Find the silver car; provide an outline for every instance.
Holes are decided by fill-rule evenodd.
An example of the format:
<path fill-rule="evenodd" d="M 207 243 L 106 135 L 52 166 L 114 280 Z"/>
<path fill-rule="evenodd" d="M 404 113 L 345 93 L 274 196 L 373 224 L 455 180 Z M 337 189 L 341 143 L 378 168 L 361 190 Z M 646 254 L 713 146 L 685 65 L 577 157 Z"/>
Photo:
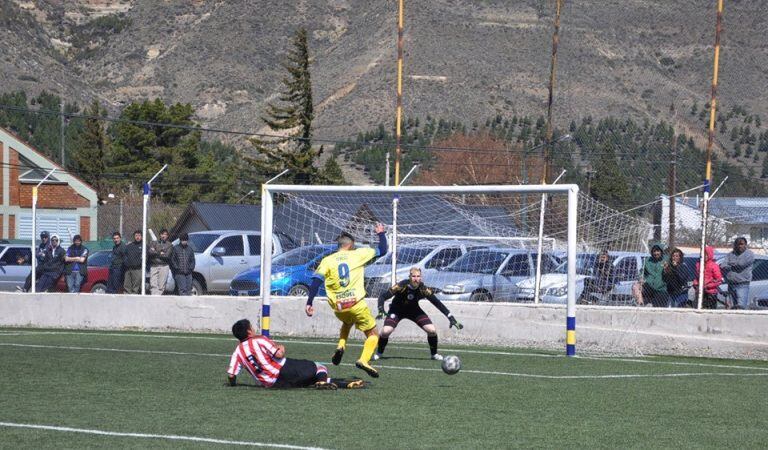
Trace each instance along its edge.
<path fill-rule="evenodd" d="M 189 233 L 189 242 L 195 253 L 195 269 L 193 273 L 192 295 L 202 295 L 208 293 L 228 293 L 231 280 L 239 273 L 256 266 L 260 265 L 261 239 L 261 232 L 257 231 L 214 230 Z M 288 249 L 293 248 L 293 242 L 283 235 L 275 234 L 273 238 L 273 255 L 279 254 Z"/>
<path fill-rule="evenodd" d="M 517 290 L 516 283 L 531 276 L 535 272 L 536 254 L 525 250 L 499 247 L 489 247 L 470 251 L 445 268 L 440 270 L 432 269 L 426 270 L 423 275 L 426 284 L 433 286 L 442 291 L 440 298 L 446 301 L 454 300 L 467 301 L 511 301 L 515 299 Z M 542 271 L 547 272 L 554 269 L 561 261 L 550 254 L 545 254 L 542 264 Z"/>
<path fill-rule="evenodd" d="M 29 245 L 11 244 L 0 245 L 0 291 L 15 291 L 19 287 L 23 286 L 26 278 L 30 274 L 31 268 L 31 249 Z M 21 254 L 25 257 L 25 264 L 19 265 L 16 258 Z"/>
<path fill-rule="evenodd" d="M 484 247 L 482 243 L 453 240 L 432 240 L 408 244 L 398 247 L 397 256 L 398 269 L 395 276 L 396 282 L 408 277 L 410 268 L 415 267 L 422 269 L 441 269 L 452 263 L 458 258 L 469 251 Z M 365 270 L 365 285 L 368 296 L 377 297 L 392 285 L 391 272 L 392 254 L 388 253 L 369 266 Z"/>

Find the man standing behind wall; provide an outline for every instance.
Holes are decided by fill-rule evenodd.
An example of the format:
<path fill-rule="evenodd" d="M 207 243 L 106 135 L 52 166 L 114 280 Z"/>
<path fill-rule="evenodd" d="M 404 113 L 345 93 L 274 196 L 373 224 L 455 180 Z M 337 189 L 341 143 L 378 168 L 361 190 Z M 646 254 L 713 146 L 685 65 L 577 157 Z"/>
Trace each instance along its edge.
<path fill-rule="evenodd" d="M 67 250 L 65 260 L 66 264 L 65 269 L 67 287 L 70 293 L 80 293 L 81 285 L 87 275 L 87 267 L 88 249 L 82 245 L 82 239 L 80 235 L 75 235 L 73 239 L 73 243 Z"/>
<path fill-rule="evenodd" d="M 753 252 L 747 248 L 747 240 L 743 237 L 739 237 L 734 240 L 733 250 L 725 256 L 720 265 L 726 279 L 730 296 L 733 301 L 733 307 L 737 309 L 749 309 L 750 305 L 749 298 L 749 293 L 750 283 L 752 279 L 752 269 L 755 258 Z"/>
<path fill-rule="evenodd" d="M 119 232 L 114 232 L 112 236 L 114 246 L 112 250 L 109 271 L 109 276 L 107 286 L 107 293 L 115 294 L 119 291 L 123 284 L 123 264 L 125 257 L 125 245 Z"/>
<path fill-rule="evenodd" d="M 125 246 L 124 277 L 124 282 L 123 287 L 126 294 L 141 294 L 141 285 L 144 281 L 144 275 L 141 273 L 143 244 L 142 239 L 142 233 L 139 229 L 134 232 L 134 241 Z"/>
<path fill-rule="evenodd" d="M 193 278 L 192 276 L 195 266 L 195 254 L 193 249 L 189 245 L 189 237 L 187 233 L 180 234 L 180 243 L 173 248 L 170 259 L 170 266 L 173 273 L 176 285 L 178 291 L 178 295 L 191 295 L 192 282 Z"/>
<path fill-rule="evenodd" d="M 151 242 L 148 248 L 147 252 L 150 263 L 150 287 L 152 295 L 162 295 L 165 290 L 168 275 L 170 271 L 169 264 L 170 258 L 170 254 L 173 248 L 172 244 L 168 241 L 169 237 L 169 231 L 165 228 L 160 231 L 159 240 Z"/>

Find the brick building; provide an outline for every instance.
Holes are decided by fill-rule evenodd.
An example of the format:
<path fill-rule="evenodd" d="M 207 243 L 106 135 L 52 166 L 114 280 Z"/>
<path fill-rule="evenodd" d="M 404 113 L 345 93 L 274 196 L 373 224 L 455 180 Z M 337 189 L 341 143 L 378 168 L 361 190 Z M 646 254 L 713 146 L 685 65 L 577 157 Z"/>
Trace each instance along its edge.
<path fill-rule="evenodd" d="M 38 190 L 37 217 L 37 232 L 44 230 L 61 235 L 62 244 L 69 245 L 71 235 L 80 234 L 84 240 L 96 239 L 98 198 L 96 191 L 87 183 L 63 170 L 60 166 L 49 159 L 11 132 L 0 127 L 0 198 L 0 221 L 2 225 L 0 239 L 32 239 L 32 216 L 31 212 L 33 187 L 39 183 L 52 168 L 58 169 Z"/>

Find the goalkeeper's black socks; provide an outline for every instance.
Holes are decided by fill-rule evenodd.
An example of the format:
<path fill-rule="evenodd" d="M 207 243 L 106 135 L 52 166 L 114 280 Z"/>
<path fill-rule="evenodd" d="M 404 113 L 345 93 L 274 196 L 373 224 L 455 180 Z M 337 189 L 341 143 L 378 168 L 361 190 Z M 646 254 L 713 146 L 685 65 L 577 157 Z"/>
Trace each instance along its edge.
<path fill-rule="evenodd" d="M 378 348 L 377 353 L 379 354 L 383 354 L 385 349 L 388 342 L 388 338 L 380 337 L 379 336 L 378 344 Z"/>
<path fill-rule="evenodd" d="M 431 355 L 433 355 L 437 354 L 438 342 L 438 337 L 439 336 L 435 335 L 433 336 L 429 336 L 427 337 L 428 343 L 430 349 Z"/>

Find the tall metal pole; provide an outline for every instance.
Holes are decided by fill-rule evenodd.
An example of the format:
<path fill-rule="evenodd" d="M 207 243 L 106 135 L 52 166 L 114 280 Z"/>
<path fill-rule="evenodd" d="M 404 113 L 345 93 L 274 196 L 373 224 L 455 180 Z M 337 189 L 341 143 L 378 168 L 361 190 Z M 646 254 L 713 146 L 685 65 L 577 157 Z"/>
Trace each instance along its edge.
<path fill-rule="evenodd" d="M 31 292 L 36 293 L 36 240 L 36 209 L 38 198 L 38 188 L 57 170 L 54 167 L 37 185 L 33 187 L 32 194 L 32 228 L 31 251 L 32 249 L 31 257 Z"/>
<path fill-rule="evenodd" d="M 121 195 L 119 209 L 119 231 L 122 239 L 125 239 L 123 229 L 123 202 L 124 200 Z"/>
<path fill-rule="evenodd" d="M 717 90 L 719 66 L 720 46 L 720 39 L 722 28 L 723 0 L 718 0 L 716 19 L 716 27 L 714 51 L 713 76 L 712 81 L 710 107 L 710 117 L 707 148 L 706 151 L 706 170 L 704 184 L 701 235 L 700 260 L 698 304 L 698 309 L 703 308 L 704 282 L 704 272 L 708 206 L 709 201 L 712 177 L 711 171 L 712 161 L 712 150 L 715 138 L 715 127 L 717 100 Z"/>
<path fill-rule="evenodd" d="M 61 166 L 65 168 L 65 122 L 64 105 L 64 101 L 65 100 L 61 99 L 60 108 L 60 152 Z"/>
<path fill-rule="evenodd" d="M 556 0 L 556 11 L 554 23 L 554 29 L 552 43 L 551 68 L 548 89 L 548 102 L 546 130 L 546 142 L 544 158 L 544 167 L 542 175 L 542 184 L 546 184 L 548 180 L 551 162 L 553 129 L 552 118 L 553 112 L 552 112 L 557 62 L 557 55 L 559 40 L 560 20 L 562 0 Z"/>
<path fill-rule="evenodd" d="M 396 112 L 396 131 L 395 135 L 396 141 L 395 176 L 394 184 L 397 186 L 400 182 L 401 145 L 402 108 L 402 85 L 403 63 L 403 46 L 404 24 L 404 0 L 398 0 L 399 7 L 398 12 L 397 54 L 397 89 Z"/>
<path fill-rule="evenodd" d="M 142 231 L 142 263 L 140 280 L 141 278 L 141 294 L 143 297 L 146 293 L 146 286 L 144 278 L 146 273 L 146 251 L 147 247 L 146 243 L 147 233 L 147 219 L 148 205 L 151 192 L 151 183 L 169 166 L 165 164 L 148 182 L 144 184 L 143 191 L 143 208 Z"/>

